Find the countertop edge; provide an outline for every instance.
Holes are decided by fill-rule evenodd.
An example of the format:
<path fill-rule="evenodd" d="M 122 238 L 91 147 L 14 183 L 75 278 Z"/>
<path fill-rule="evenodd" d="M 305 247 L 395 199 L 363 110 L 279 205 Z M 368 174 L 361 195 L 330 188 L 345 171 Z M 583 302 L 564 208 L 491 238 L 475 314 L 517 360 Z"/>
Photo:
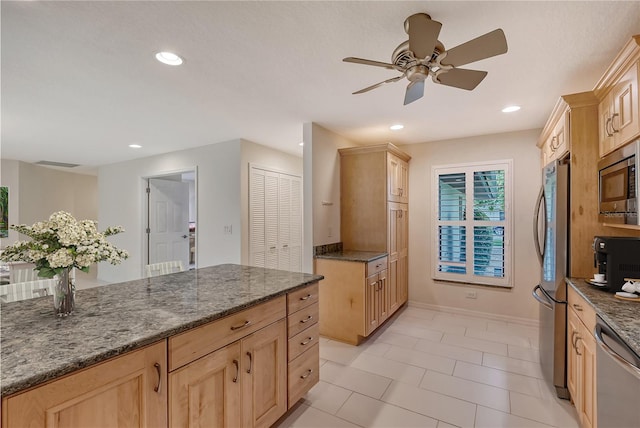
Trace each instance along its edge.
<path fill-rule="evenodd" d="M 323 254 L 314 256 L 315 259 L 320 259 L 341 261 L 356 262 L 366 263 L 374 261 L 388 256 L 388 252 L 354 252 L 344 251 L 342 252 L 327 253 Z"/>
<path fill-rule="evenodd" d="M 584 293 L 582 287 L 588 287 L 584 279 L 574 278 L 565 278 L 565 282 L 570 286 L 584 299 L 593 307 L 597 315 L 601 317 L 612 330 L 640 356 L 640 346 L 638 346 L 638 338 L 631 335 L 628 329 L 622 327 L 619 322 L 606 310 L 600 305 L 594 302 L 592 298 Z M 605 293 L 602 298 L 610 299 L 608 298 L 615 299 L 616 304 L 624 304 L 626 303 L 636 305 L 640 308 L 640 303 L 634 302 L 629 303 L 613 298 L 614 294 L 605 291 L 593 289 L 594 292 Z M 580 285 L 584 282 L 584 286 Z"/>

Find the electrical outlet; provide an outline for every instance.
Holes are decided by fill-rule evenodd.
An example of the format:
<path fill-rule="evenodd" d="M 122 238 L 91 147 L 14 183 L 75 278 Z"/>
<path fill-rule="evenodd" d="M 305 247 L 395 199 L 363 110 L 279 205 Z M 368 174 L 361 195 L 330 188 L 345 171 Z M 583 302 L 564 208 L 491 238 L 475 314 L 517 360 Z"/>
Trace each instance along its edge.
<path fill-rule="evenodd" d="M 232 225 L 226 225 L 228 226 L 224 226 L 224 234 L 227 235 L 231 235 L 232 233 Z"/>
<path fill-rule="evenodd" d="M 477 299 L 477 292 L 475 291 L 467 291 L 465 297 L 468 299 Z"/>

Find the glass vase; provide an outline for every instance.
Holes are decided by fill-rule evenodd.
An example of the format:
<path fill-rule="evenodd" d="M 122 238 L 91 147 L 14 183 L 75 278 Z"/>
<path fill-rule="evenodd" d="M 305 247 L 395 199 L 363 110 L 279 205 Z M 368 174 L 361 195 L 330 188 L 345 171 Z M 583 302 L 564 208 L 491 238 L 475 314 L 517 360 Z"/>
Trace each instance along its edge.
<path fill-rule="evenodd" d="M 54 292 L 54 313 L 59 317 L 65 317 L 69 315 L 73 312 L 75 305 L 75 286 L 71 268 L 66 268 L 61 272 L 59 273 Z"/>

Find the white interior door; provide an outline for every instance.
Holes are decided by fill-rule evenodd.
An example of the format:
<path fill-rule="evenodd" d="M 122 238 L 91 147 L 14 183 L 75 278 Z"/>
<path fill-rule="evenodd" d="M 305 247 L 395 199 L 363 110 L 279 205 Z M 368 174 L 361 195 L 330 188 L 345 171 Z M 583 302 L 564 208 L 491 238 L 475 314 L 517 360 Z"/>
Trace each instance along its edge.
<path fill-rule="evenodd" d="M 149 248 L 148 263 L 155 263 L 176 260 L 181 260 L 186 269 L 189 265 L 189 184 L 184 182 L 151 177 L 148 181 L 149 213 L 148 236 Z"/>

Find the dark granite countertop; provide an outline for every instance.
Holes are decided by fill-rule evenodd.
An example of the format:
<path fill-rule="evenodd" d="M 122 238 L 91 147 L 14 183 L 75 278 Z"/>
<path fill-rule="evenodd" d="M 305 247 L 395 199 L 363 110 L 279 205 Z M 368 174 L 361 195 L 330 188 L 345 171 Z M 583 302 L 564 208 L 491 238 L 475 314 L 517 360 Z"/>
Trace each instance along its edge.
<path fill-rule="evenodd" d="M 385 252 L 359 251 L 353 250 L 343 250 L 343 251 L 324 253 L 326 254 L 316 255 L 315 258 L 326 259 L 349 261 L 358 262 L 370 262 L 384 257 L 389 254 Z"/>
<path fill-rule="evenodd" d="M 586 283 L 584 279 L 572 278 L 567 278 L 567 283 L 571 286 L 594 307 L 597 314 L 640 356 L 640 301 L 629 301 L 615 298 L 613 293 L 598 289 L 595 287 Z"/>
<path fill-rule="evenodd" d="M 322 279 L 322 275 L 315 275 L 228 264 L 77 291 L 75 312 L 67 318 L 58 318 L 54 316 L 51 296 L 0 305 L 1 395 L 6 396 L 123 353 L 157 342 L 176 334 L 276 297 Z"/>

